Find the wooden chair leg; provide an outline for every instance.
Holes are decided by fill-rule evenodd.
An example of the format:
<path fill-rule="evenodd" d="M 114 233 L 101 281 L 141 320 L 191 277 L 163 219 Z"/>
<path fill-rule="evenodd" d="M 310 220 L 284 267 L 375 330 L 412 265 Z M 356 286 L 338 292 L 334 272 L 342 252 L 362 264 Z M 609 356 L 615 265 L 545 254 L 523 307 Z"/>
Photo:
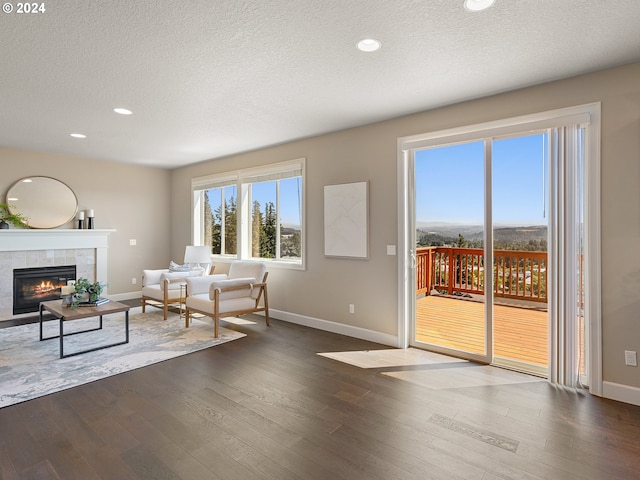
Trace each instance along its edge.
<path fill-rule="evenodd" d="M 264 297 L 265 317 L 267 327 L 268 326 L 270 326 L 269 311 L 268 302 L 268 298 L 266 285 L 265 285 L 263 293 Z"/>
<path fill-rule="evenodd" d="M 190 314 L 188 306 L 186 309 L 185 307 L 185 327 L 188 328 L 189 328 L 190 322 Z"/>
<path fill-rule="evenodd" d="M 146 301 L 144 297 L 143 296 L 141 300 L 141 304 L 142 310 L 141 308 L 142 313 L 145 313 L 146 303 Z"/>
<path fill-rule="evenodd" d="M 163 308 L 164 314 L 164 320 L 167 320 L 168 316 L 168 302 L 165 301 L 164 304 L 164 310 Z"/>
<path fill-rule="evenodd" d="M 220 289 L 214 289 L 214 307 L 213 311 L 214 329 L 214 338 L 218 338 L 219 332 L 219 319 L 220 315 L 219 311 L 220 297 Z"/>

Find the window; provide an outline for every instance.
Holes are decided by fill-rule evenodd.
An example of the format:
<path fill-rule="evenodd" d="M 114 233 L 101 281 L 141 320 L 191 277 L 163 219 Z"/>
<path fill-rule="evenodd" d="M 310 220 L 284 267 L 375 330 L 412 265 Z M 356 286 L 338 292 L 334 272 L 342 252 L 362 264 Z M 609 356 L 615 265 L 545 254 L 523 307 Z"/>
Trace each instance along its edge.
<path fill-rule="evenodd" d="M 210 245 L 213 253 L 221 258 L 258 259 L 293 266 L 303 266 L 304 226 L 303 210 L 304 159 L 192 179 L 194 207 L 194 244 Z"/>

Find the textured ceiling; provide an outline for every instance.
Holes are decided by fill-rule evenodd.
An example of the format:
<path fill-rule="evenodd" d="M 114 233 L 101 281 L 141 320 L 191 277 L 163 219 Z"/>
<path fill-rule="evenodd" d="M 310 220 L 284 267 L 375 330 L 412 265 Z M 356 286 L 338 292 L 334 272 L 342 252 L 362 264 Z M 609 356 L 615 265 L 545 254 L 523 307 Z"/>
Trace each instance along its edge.
<path fill-rule="evenodd" d="M 640 0 L 497 0 L 493 8 L 479 13 L 466 12 L 460 0 L 329 0 L 209 1 L 161 0 L 45 1 L 46 12 L 35 14 L 0 13 L 0 145 L 49 152 L 169 168 L 360 125 L 470 99 L 640 60 Z M 362 54 L 355 47 L 358 40 L 370 36 L 382 41 L 381 51 Z M 133 116 L 120 116 L 111 110 L 119 105 L 135 111 Z M 88 136 L 81 140 L 69 137 L 75 131 Z"/>

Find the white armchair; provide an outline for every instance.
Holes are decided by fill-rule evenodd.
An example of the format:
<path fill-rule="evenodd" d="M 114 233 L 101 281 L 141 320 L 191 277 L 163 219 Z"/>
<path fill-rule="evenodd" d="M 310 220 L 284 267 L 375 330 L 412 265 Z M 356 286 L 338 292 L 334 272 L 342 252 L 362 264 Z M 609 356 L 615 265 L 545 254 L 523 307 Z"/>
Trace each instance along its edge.
<path fill-rule="evenodd" d="M 167 319 L 169 306 L 177 304 L 181 301 L 181 285 L 185 284 L 187 277 L 201 277 L 209 272 L 209 264 L 201 268 L 200 263 L 210 263 L 210 248 L 206 246 L 187 246 L 185 250 L 185 265 L 180 266 L 172 263 L 172 267 L 176 267 L 176 270 L 170 269 L 159 269 L 143 270 L 141 300 L 143 314 L 147 304 L 155 307 L 163 308 L 165 321 Z M 187 264 L 197 264 L 196 268 Z"/>
<path fill-rule="evenodd" d="M 191 315 L 195 312 L 211 317 L 214 323 L 214 337 L 218 337 L 220 317 L 229 316 L 235 316 L 264 311 L 267 327 L 270 324 L 268 306 L 267 285 L 266 281 L 268 275 L 265 262 L 245 261 L 233 261 L 228 274 L 220 274 L 203 277 L 190 277 L 186 279 L 187 287 L 185 326 L 189 327 Z"/>

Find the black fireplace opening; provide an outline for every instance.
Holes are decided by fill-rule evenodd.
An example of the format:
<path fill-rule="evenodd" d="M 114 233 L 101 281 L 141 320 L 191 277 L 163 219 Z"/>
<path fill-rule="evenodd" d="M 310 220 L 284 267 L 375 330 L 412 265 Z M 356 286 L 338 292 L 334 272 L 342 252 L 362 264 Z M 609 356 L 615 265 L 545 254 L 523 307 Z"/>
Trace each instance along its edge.
<path fill-rule="evenodd" d="M 76 279 L 76 265 L 68 265 L 66 266 L 40 267 L 17 269 L 13 269 L 13 313 L 14 315 L 38 311 L 40 302 L 58 299 L 61 297 L 61 287 L 67 285 L 68 281 Z"/>

